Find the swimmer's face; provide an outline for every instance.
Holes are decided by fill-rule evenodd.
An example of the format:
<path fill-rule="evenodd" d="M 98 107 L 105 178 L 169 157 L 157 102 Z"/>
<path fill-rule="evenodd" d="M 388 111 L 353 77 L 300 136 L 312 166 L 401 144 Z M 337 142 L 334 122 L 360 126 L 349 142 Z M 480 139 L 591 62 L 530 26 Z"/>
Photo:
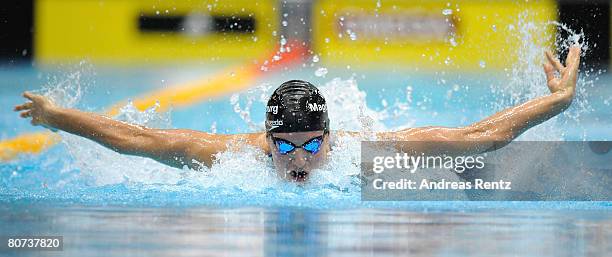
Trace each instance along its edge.
<path fill-rule="evenodd" d="M 273 133 L 266 138 L 272 154 L 273 162 L 279 176 L 288 180 L 298 182 L 305 182 L 310 176 L 313 170 L 321 167 L 325 162 L 330 149 L 329 138 L 329 134 L 322 131 L 314 131 L 310 132 L 276 133 Z M 316 149 L 316 144 L 321 144 L 317 151 L 313 153 L 313 149 Z"/>

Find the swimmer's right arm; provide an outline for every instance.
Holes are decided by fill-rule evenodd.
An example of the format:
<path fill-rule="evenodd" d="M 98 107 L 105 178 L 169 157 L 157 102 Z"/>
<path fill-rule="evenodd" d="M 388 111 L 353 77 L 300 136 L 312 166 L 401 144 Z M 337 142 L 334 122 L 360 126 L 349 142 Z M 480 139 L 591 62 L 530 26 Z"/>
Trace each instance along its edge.
<path fill-rule="evenodd" d="M 202 165 L 210 167 L 213 162 L 215 154 L 226 150 L 228 145 L 233 142 L 240 142 L 260 146 L 263 138 L 261 134 L 249 134 L 227 135 L 214 134 L 191 130 L 179 129 L 154 129 L 119 121 L 100 115 L 77 110 L 57 107 L 48 99 L 43 96 L 27 92 L 22 95 L 31 101 L 15 107 L 15 111 L 21 111 L 20 116 L 24 118 L 32 118 L 31 125 L 39 125 L 54 130 L 60 130 L 90 139 L 114 151 L 124 154 L 141 156 L 151 158 L 168 165 L 179 168 L 186 166 L 197 169 Z"/>
<path fill-rule="evenodd" d="M 428 154 L 450 154 L 459 155 L 478 154 L 496 150 L 508 144 L 524 132 L 533 127 L 557 115 L 567 109 L 572 102 L 575 94 L 580 62 L 580 54 L 581 50 L 579 46 L 572 46 L 567 57 L 565 66 L 549 52 L 545 53 L 548 62 L 544 64 L 544 69 L 550 94 L 533 99 L 521 104 L 498 112 L 482 120 L 467 126 L 458 128 L 434 127 L 413 128 L 394 132 L 381 132 L 376 134 L 379 140 L 393 141 L 397 142 L 396 147 L 400 149 L 415 149 Z M 436 142 L 435 145 L 426 142 Z M 559 73 L 558 77 L 555 72 Z"/>

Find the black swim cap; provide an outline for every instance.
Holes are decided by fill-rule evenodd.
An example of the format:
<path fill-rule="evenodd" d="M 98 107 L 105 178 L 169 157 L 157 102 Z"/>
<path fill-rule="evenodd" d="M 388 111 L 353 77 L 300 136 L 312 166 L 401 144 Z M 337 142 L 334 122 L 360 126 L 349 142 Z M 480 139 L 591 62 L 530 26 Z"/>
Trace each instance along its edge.
<path fill-rule="evenodd" d="M 316 87 L 309 82 L 298 80 L 292 80 L 283 83 L 276 89 L 268 101 L 266 109 L 266 119 L 265 124 L 267 133 L 277 133 L 300 132 L 315 131 L 322 130 L 328 133 L 329 121 L 326 102 L 324 98 Z"/>

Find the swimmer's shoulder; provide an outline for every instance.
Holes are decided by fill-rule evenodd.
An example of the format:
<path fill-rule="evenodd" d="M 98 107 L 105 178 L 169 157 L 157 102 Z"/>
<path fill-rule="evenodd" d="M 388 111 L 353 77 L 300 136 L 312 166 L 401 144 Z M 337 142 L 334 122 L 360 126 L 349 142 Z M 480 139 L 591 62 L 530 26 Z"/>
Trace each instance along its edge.
<path fill-rule="evenodd" d="M 331 130 L 329 134 L 329 142 L 331 143 L 332 147 L 337 145 L 338 141 L 337 140 L 344 137 L 360 138 L 362 136 L 361 133 L 357 132 L 348 131 L 338 130 Z"/>
<path fill-rule="evenodd" d="M 217 149 L 221 149 L 223 150 L 228 148 L 231 149 L 237 149 L 245 144 L 262 149 L 265 153 L 269 152 L 268 146 L 266 140 L 266 133 L 264 132 L 249 133 L 239 134 L 223 134 L 209 133 L 198 131 L 190 131 L 194 134 L 201 140 L 212 146 Z"/>
<path fill-rule="evenodd" d="M 331 132 L 330 130 L 330 135 L 331 139 L 335 139 L 339 137 L 343 137 L 348 136 L 353 137 L 357 137 L 361 135 L 359 132 L 350 131 L 336 130 L 332 130 Z"/>
<path fill-rule="evenodd" d="M 245 138 L 247 143 L 253 146 L 262 150 L 267 154 L 270 152 L 269 146 L 267 142 L 266 133 L 264 132 L 255 132 L 257 133 L 242 134 Z"/>

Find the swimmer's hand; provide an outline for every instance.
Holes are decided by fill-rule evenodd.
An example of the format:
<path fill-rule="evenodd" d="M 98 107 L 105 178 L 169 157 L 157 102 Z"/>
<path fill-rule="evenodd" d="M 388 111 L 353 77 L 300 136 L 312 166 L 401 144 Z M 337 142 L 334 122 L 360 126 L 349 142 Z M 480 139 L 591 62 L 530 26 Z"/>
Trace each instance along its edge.
<path fill-rule="evenodd" d="M 552 53 L 548 51 L 545 53 L 547 61 L 544 65 L 544 70 L 546 75 L 548 87 L 551 93 L 556 93 L 564 95 L 567 101 L 571 101 L 574 97 L 580 60 L 580 54 L 581 50 L 579 46 L 572 46 L 569 51 L 566 61 L 566 66 L 562 65 L 558 59 L 554 57 Z M 558 77 L 555 75 L 555 71 L 559 72 L 560 76 Z"/>
<path fill-rule="evenodd" d="M 56 131 L 56 129 L 51 126 L 49 122 L 51 114 L 57 108 L 49 99 L 44 96 L 36 94 L 29 92 L 24 92 L 22 96 L 26 98 L 31 101 L 29 101 L 23 104 L 15 106 L 14 111 L 21 111 L 20 116 L 23 118 L 32 118 L 31 123 L 32 125 L 36 126 L 40 125 L 49 129 Z"/>

